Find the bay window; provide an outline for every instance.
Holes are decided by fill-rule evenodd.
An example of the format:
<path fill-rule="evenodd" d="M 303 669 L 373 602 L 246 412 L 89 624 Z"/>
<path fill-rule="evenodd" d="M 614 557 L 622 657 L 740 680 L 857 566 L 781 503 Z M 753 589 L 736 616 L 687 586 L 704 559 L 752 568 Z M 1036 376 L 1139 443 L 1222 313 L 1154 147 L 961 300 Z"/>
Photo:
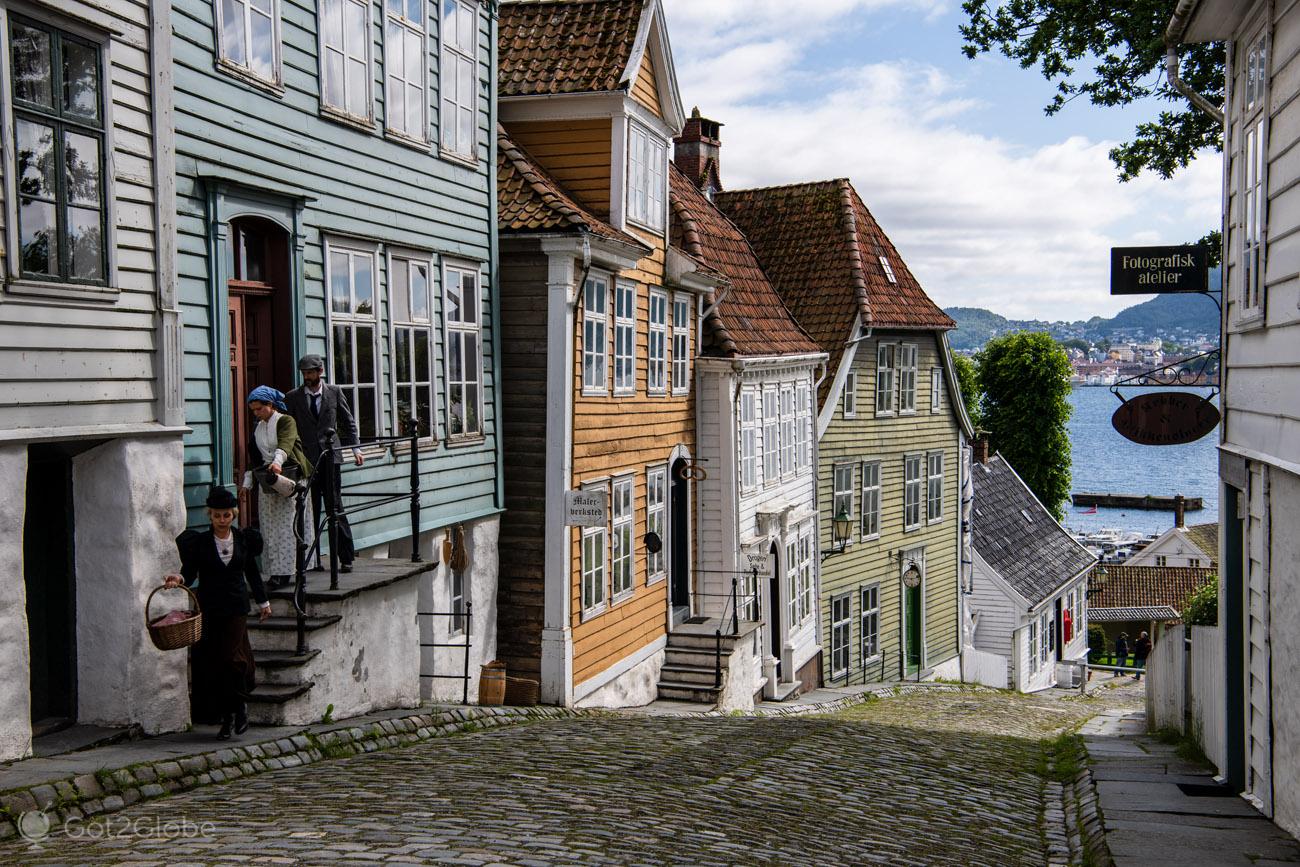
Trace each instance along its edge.
<path fill-rule="evenodd" d="M 627 218 L 655 230 L 660 230 L 664 227 L 666 180 L 667 144 L 638 123 L 630 123 L 628 142 Z"/>

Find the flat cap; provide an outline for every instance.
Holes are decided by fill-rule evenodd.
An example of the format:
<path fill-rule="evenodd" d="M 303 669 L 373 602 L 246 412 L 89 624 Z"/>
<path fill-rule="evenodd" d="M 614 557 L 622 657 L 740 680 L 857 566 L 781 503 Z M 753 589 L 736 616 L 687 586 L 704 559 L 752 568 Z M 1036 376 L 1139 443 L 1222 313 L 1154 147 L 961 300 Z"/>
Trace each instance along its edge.
<path fill-rule="evenodd" d="M 325 365 L 323 357 L 317 354 L 306 354 L 298 361 L 298 370 L 303 371 L 318 369 L 324 370 Z"/>

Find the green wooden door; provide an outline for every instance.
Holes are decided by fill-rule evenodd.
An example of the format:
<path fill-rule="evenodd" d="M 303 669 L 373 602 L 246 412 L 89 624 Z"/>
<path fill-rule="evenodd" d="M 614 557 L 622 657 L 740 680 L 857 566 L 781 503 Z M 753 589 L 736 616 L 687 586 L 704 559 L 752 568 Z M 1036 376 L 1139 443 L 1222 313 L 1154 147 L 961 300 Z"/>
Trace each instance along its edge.
<path fill-rule="evenodd" d="M 917 671 L 921 667 L 922 627 L 921 587 L 917 586 L 912 588 L 904 587 L 905 656 L 906 668 L 909 673 Z"/>

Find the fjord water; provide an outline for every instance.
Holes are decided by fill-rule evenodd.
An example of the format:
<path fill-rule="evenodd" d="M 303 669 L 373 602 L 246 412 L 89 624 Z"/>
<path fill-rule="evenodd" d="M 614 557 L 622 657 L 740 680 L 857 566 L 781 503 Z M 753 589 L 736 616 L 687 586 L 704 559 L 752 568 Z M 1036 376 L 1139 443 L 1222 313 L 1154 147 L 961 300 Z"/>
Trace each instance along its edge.
<path fill-rule="evenodd" d="M 1171 496 L 1175 494 L 1203 498 L 1204 509 L 1186 513 L 1188 525 L 1218 521 L 1217 445 L 1219 440 L 1218 428 L 1198 441 L 1184 446 L 1144 446 L 1127 440 L 1114 430 L 1110 420 L 1121 401 L 1106 387 L 1074 387 L 1069 399 L 1074 410 L 1069 425 L 1072 453 L 1072 492 L 1149 494 Z M 1106 527 L 1143 532 L 1161 532 L 1174 526 L 1173 512 L 1099 508 L 1097 514 L 1085 515 L 1083 508 L 1066 505 L 1065 527 L 1086 532 Z M 1123 388 L 1128 397 L 1162 388 Z M 1178 389 L 1209 396 L 1213 389 Z"/>

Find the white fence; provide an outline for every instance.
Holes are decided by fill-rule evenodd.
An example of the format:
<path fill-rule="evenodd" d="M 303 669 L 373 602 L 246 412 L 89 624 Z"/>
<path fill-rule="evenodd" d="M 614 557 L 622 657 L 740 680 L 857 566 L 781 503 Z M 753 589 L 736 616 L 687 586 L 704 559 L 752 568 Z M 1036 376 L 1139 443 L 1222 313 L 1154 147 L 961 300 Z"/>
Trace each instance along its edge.
<path fill-rule="evenodd" d="M 1008 676 L 1008 661 L 1006 657 L 996 654 L 983 651 L 967 646 L 963 651 L 963 660 L 964 678 L 966 682 L 979 684 L 1005 690 L 1009 685 Z"/>
<path fill-rule="evenodd" d="M 1226 757 L 1225 741 L 1224 652 L 1220 630 L 1216 627 L 1193 627 L 1169 627 L 1149 658 L 1146 699 L 1149 726 L 1154 729 L 1170 728 L 1189 735 L 1199 744 L 1209 760 L 1221 771 Z"/>
<path fill-rule="evenodd" d="M 1172 728 L 1180 732 L 1185 731 L 1186 698 L 1187 694 L 1186 675 L 1185 626 L 1179 625 L 1167 629 L 1162 637 L 1154 646 L 1147 662 L 1148 671 L 1146 697 L 1148 726 L 1154 729 Z"/>

